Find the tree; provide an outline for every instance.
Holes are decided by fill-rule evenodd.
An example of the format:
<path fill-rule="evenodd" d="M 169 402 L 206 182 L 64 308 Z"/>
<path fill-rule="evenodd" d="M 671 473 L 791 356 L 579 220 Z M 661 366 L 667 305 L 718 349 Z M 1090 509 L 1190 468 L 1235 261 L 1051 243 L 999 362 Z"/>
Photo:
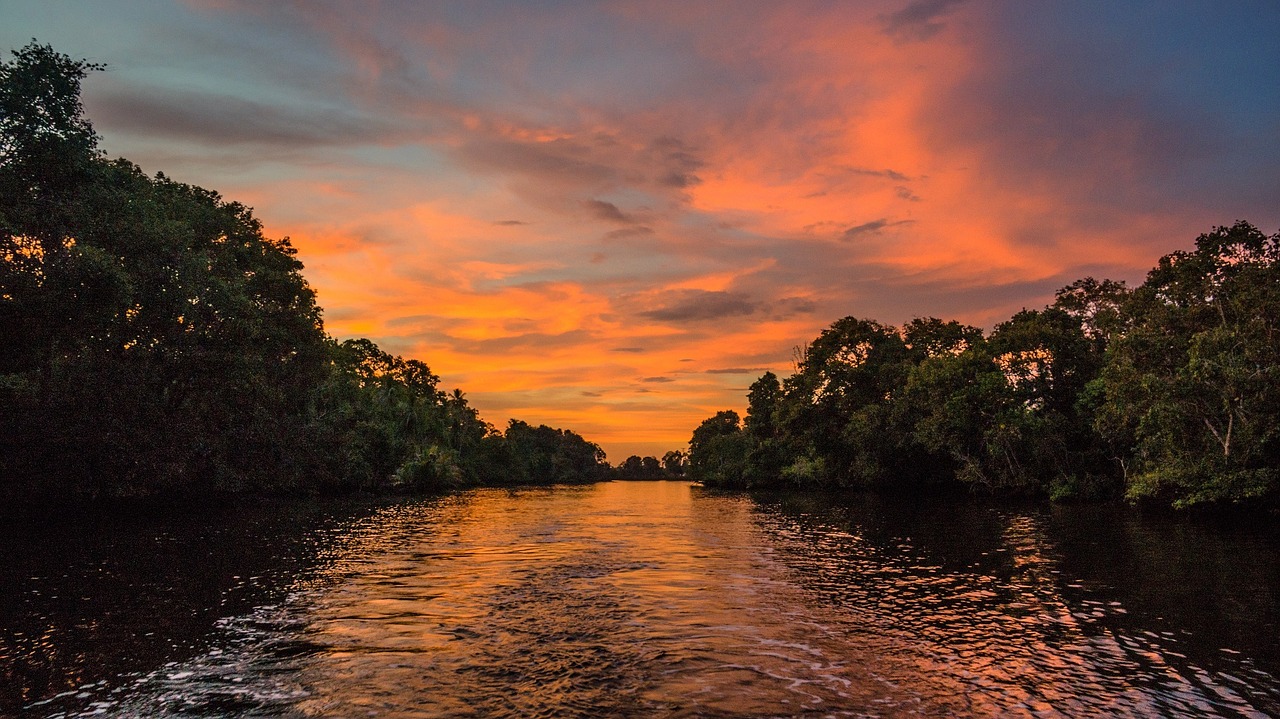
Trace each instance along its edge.
<path fill-rule="evenodd" d="M 1003 428 L 1008 422 L 1001 417 L 1013 406 L 1017 415 L 1023 411 L 1012 397 L 1007 380 L 994 361 L 986 341 L 979 341 L 958 354 L 941 354 L 925 359 L 911 371 L 894 407 L 896 427 L 909 428 L 913 443 L 918 446 L 920 463 L 927 461 L 932 465 L 934 478 L 941 483 L 953 478 L 970 486 L 994 489 L 999 482 L 992 477 L 992 432 Z"/>
<path fill-rule="evenodd" d="M 1122 310 L 1131 293 L 1124 283 L 1105 279 L 1100 281 L 1088 276 L 1057 291 L 1053 307 L 1069 314 L 1078 321 L 1085 336 L 1095 343 L 1097 352 L 1101 353 L 1113 337 L 1119 335 L 1124 329 Z"/>
<path fill-rule="evenodd" d="M 945 322 L 937 318 L 914 318 L 904 326 L 902 334 L 906 346 L 914 355 L 917 363 L 930 358 L 945 356 L 955 356 L 969 349 L 982 341 L 983 333 L 980 328 L 964 325 L 954 320 Z"/>
<path fill-rule="evenodd" d="M 782 399 L 781 385 L 775 373 L 767 372 L 751 385 L 747 396 L 748 408 L 745 424 L 746 430 L 759 442 L 773 439 L 777 436 L 776 415 Z"/>
<path fill-rule="evenodd" d="M 739 415 L 731 410 L 721 411 L 701 423 L 694 431 L 690 443 L 689 458 L 687 473 L 690 478 L 711 486 L 742 486 L 747 452 L 750 445 L 748 437 L 742 428 Z"/>
<path fill-rule="evenodd" d="M 618 467 L 619 471 L 622 477 L 632 479 L 643 477 L 643 462 L 641 457 L 637 455 L 631 455 Z"/>
<path fill-rule="evenodd" d="M 587 441 L 572 431 L 557 429 L 544 425 L 534 427 L 523 421 L 512 419 L 504 435 L 506 443 L 515 459 L 518 481 L 543 483 L 548 482 L 586 482 L 604 478 L 609 470 L 603 450 L 598 446 Z"/>
<path fill-rule="evenodd" d="M 71 236 L 68 226 L 76 214 L 74 196 L 89 179 L 99 157 L 97 137 L 90 122 L 84 117 L 80 96 L 81 83 L 90 71 L 105 69 L 102 65 L 74 59 L 34 41 L 14 53 L 14 60 L 0 63 L 0 197 L 4 198 L 2 214 L 7 228 L 37 241 L 48 257 L 64 247 L 64 240 Z"/>
<path fill-rule="evenodd" d="M 916 425 L 916 438 L 933 452 L 948 451 L 957 465 L 958 477 L 965 482 L 992 490 L 1030 494 L 1048 493 L 1058 498 L 1105 492 L 1105 463 L 1088 417 L 1082 414 L 1077 402 L 1087 383 L 1096 376 L 1100 359 L 1083 333 L 1079 320 L 1056 307 L 1038 311 L 1024 310 L 996 327 L 990 338 L 951 358 L 940 356 L 921 363 L 908 382 L 910 399 L 920 417 Z"/>
<path fill-rule="evenodd" d="M 249 209 L 207 190 L 147 175 L 125 160 L 109 162 L 100 156 L 90 124 L 80 116 L 79 82 L 91 66 L 33 44 L 0 66 L 3 161 L 0 166 L 0 325 L 9 340 L 0 356 L 6 403 L 17 411 L 5 428 L 5 467 L 26 482 L 67 494 L 131 494 L 194 489 L 231 490 L 281 481 L 272 476 L 296 444 L 308 392 L 325 375 L 326 341 L 313 295 L 287 240 L 269 241 Z"/>
<path fill-rule="evenodd" d="M 847 317 L 835 322 L 806 348 L 797 372 L 784 383 L 784 397 L 779 414 L 781 430 L 779 439 L 787 454 L 804 462 L 791 475 L 813 481 L 847 487 L 881 485 L 891 482 L 898 475 L 895 458 L 903 456 L 894 445 L 898 437 L 887 431 L 893 393 L 902 383 L 913 360 L 898 329 L 870 320 Z M 823 476 L 811 476 L 819 468 Z"/>
<path fill-rule="evenodd" d="M 751 385 L 747 396 L 748 409 L 744 427 L 751 443 L 744 471 L 744 482 L 750 486 L 761 486 L 776 483 L 786 462 L 778 424 L 779 413 L 782 407 L 783 395 L 781 384 L 773 372 L 767 372 Z"/>
<path fill-rule="evenodd" d="M 1122 308 L 1128 331 L 1109 346 L 1106 368 L 1094 389 L 1101 398 L 1097 426 L 1117 445 L 1133 448 L 1120 457 L 1126 476 L 1126 492 L 1131 499 L 1154 498 L 1182 507 L 1203 503 L 1275 500 L 1280 487 L 1280 327 L 1280 236 L 1267 236 L 1249 223 L 1240 222 L 1199 236 L 1194 252 L 1180 251 L 1164 256 Z"/>
<path fill-rule="evenodd" d="M 670 475 L 676 477 L 680 477 L 684 476 L 687 465 L 687 455 L 684 451 L 674 450 L 664 453 L 662 460 L 662 466 L 665 472 Z"/>
<path fill-rule="evenodd" d="M 663 473 L 661 465 L 657 458 L 650 456 L 644 456 L 641 461 L 641 470 L 645 478 L 658 478 L 662 477 Z"/>
<path fill-rule="evenodd" d="M 47 393 L 60 341 L 80 315 L 77 310 L 92 310 L 96 293 L 119 294 L 122 280 L 99 251 L 76 247 L 75 230 L 87 214 L 80 199 L 99 161 L 96 133 L 82 114 L 79 86 L 88 73 L 102 66 L 69 57 L 34 42 L 15 52 L 11 62 L 0 61 L 0 260 L 0 335 L 5 337 L 0 371 L 18 372 L 38 365 L 43 372 L 42 391 Z"/>

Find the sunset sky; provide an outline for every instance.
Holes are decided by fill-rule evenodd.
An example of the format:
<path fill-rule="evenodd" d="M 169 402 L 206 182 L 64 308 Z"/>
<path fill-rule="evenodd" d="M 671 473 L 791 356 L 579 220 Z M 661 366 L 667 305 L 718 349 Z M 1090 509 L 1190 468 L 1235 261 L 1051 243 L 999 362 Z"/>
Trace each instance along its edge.
<path fill-rule="evenodd" d="M 67 54 L 109 64 L 84 85 L 85 105 L 108 153 L 253 206 L 272 237 L 292 237 L 335 337 L 367 336 L 390 351 L 423 360 L 501 428 L 509 417 L 573 429 L 605 447 L 611 461 L 684 447 L 694 425 L 719 409 L 743 409 L 746 386 L 764 371 L 789 374 L 793 349 L 845 314 L 899 324 L 919 315 L 956 319 L 989 328 L 1023 307 L 1043 307 L 1056 289 L 1086 275 L 1138 282 L 1161 254 L 1190 246 L 1200 232 L 1245 218 L 1270 233 L 1280 229 L 1280 6 L 1274 2 L 1080 2 L 925 0 L 877 2 L 256 2 L 229 0 L 154 2 L 4 0 L 0 7 L 0 50 L 17 49 L 34 37 Z"/>

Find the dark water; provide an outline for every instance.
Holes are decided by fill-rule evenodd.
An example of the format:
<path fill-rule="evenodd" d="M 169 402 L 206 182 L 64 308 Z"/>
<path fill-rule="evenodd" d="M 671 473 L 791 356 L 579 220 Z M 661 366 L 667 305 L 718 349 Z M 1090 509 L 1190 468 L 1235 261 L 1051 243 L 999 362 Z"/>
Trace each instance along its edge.
<path fill-rule="evenodd" d="M 0 535 L 6 559 L 0 578 L 0 713 L 26 716 L 561 717 L 948 716 L 1280 716 L 1280 538 L 1273 529 L 1140 515 L 1109 507 L 1039 509 L 967 503 L 722 495 L 672 481 L 550 489 L 488 490 L 392 505 L 261 506 L 156 519 L 89 519 L 52 525 L 12 525 Z"/>

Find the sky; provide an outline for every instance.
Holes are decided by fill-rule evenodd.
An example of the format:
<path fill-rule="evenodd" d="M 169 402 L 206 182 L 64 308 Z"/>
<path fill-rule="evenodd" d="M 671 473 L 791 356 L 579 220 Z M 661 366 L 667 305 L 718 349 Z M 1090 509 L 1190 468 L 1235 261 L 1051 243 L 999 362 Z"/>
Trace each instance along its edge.
<path fill-rule="evenodd" d="M 511 417 L 573 429 L 604 448 L 612 461 L 684 448 L 695 425 L 720 409 L 744 410 L 746 387 L 766 370 L 790 374 L 794 350 L 848 314 L 896 325 L 928 315 L 991 328 L 1017 311 L 1049 304 L 1056 290 L 1085 275 L 1139 282 L 1162 254 L 1191 247 L 1199 234 L 1242 218 L 1275 233 L 1280 219 L 1280 3 L 970 0 L 634 2 L 332 2 L 5 0 L 0 5 L 0 51 L 38 40 L 74 57 L 108 64 L 84 84 L 84 104 L 107 153 L 252 206 L 271 237 L 291 237 L 334 337 L 368 337 L 390 352 L 422 360 L 501 429 Z"/>

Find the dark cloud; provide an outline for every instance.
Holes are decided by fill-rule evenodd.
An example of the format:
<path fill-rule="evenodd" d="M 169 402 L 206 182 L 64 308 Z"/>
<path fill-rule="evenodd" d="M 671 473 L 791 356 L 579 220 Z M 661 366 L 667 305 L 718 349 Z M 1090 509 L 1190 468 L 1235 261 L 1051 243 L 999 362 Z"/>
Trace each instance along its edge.
<path fill-rule="evenodd" d="M 645 348 L 641 347 L 617 347 L 609 350 L 613 352 L 630 353 L 640 353 L 645 351 Z"/>
<path fill-rule="evenodd" d="M 574 140 L 557 140 L 549 142 L 521 142 L 503 139 L 484 138 L 464 144 L 457 150 L 460 161 L 473 168 L 487 170 L 494 169 L 530 176 L 542 184 L 550 182 L 580 186 L 595 186 L 616 183 L 618 172 L 609 165 L 596 160 L 592 148 L 588 145 Z"/>
<path fill-rule="evenodd" d="M 864 235 L 877 233 L 889 227 L 912 224 L 911 220 L 890 221 L 885 218 L 884 218 L 860 224 L 846 229 L 842 234 L 841 239 L 848 241 L 856 239 Z"/>
<path fill-rule="evenodd" d="M 583 343 L 597 341 L 594 337 L 584 330 L 573 330 L 563 333 L 547 333 L 531 332 L 479 340 L 453 339 L 452 344 L 460 350 L 480 355 L 515 352 L 536 352 L 540 350 L 579 346 Z"/>
<path fill-rule="evenodd" d="M 500 226 L 517 226 L 528 225 L 529 223 L 524 221 L 511 219 L 513 220 L 502 220 L 494 221 L 492 224 Z"/>
<path fill-rule="evenodd" d="M 765 368 L 718 368 L 716 369 L 709 369 L 705 371 L 708 374 L 753 374 L 765 371 Z"/>
<path fill-rule="evenodd" d="M 828 230 L 842 226 L 847 223 L 845 223 L 826 220 L 808 224 L 803 226 L 802 230 L 807 233 L 811 233 L 822 230 Z"/>
<path fill-rule="evenodd" d="M 689 173 L 670 173 L 658 178 L 658 184 L 668 187 L 682 189 L 690 187 L 700 183 L 702 179 L 696 175 Z"/>
<path fill-rule="evenodd" d="M 667 136 L 655 139 L 650 147 L 651 154 L 656 155 L 657 164 L 663 167 L 665 171 L 658 174 L 656 182 L 660 186 L 678 189 L 688 188 L 701 183 L 701 178 L 695 173 L 706 164 L 696 156 L 695 152 L 682 141 L 677 138 Z"/>
<path fill-rule="evenodd" d="M 847 168 L 847 171 L 852 174 L 887 178 L 899 182 L 906 182 L 911 180 L 912 178 L 905 174 L 891 169 L 886 169 L 878 170 L 866 168 L 855 168 Z"/>
<path fill-rule="evenodd" d="M 603 393 L 599 392 L 589 391 L 583 391 L 579 394 L 584 397 L 598 398 L 603 396 Z"/>
<path fill-rule="evenodd" d="M 583 206 L 595 217 L 601 220 L 624 224 L 633 224 L 635 221 L 632 216 L 620 210 L 615 204 L 605 201 L 594 199 L 590 199 L 583 202 Z"/>
<path fill-rule="evenodd" d="M 640 381 L 646 383 L 667 383 L 674 382 L 675 378 L 664 376 L 656 376 L 654 377 L 646 377 L 641 379 Z"/>
<path fill-rule="evenodd" d="M 382 141 L 396 132 L 388 125 L 346 112 L 325 108 L 308 108 L 272 103 L 261 103 L 232 96 L 161 88 L 141 89 L 126 87 L 96 98 L 93 109 L 95 122 L 128 133 L 153 137 L 165 137 L 221 147 L 231 145 L 258 145 L 289 149 L 332 146 L 348 146 Z"/>
<path fill-rule="evenodd" d="M 899 186 L 895 188 L 895 192 L 898 197 L 905 200 L 914 202 L 918 202 L 922 199 L 909 188 L 905 186 Z"/>
<path fill-rule="evenodd" d="M 956 6 L 962 4 L 966 0 L 914 0 L 903 8 L 880 18 L 886 34 L 899 40 L 925 40 L 939 33 L 946 26 L 940 20 Z"/>
<path fill-rule="evenodd" d="M 1171 3 L 1154 16 L 1138 5 L 1107 4 L 1107 23 L 1076 8 L 1047 3 L 994 12 L 982 42 L 974 47 L 985 70 L 931 97 L 930 115 L 946 112 L 947 121 L 938 125 L 939 138 L 948 145 L 988 147 L 983 169 L 991 183 L 1005 187 L 1051 186 L 1056 206 L 1070 208 L 1074 230 L 1105 231 L 1132 220 L 1136 212 L 1149 216 L 1164 214 L 1185 226 L 1259 212 L 1261 194 L 1274 194 L 1280 183 L 1280 144 L 1273 141 L 1280 129 L 1280 47 L 1265 30 L 1280 23 L 1280 5 L 1270 4 L 1267 19 L 1261 19 L 1261 6 L 1208 9 Z M 1143 231 L 1133 238 L 1159 252 L 1167 248 L 1167 233 Z M 1222 53 L 1224 47 L 1251 47 L 1250 52 Z"/>
<path fill-rule="evenodd" d="M 605 193 L 620 188 L 649 191 L 657 195 L 676 194 L 701 182 L 696 172 L 705 164 L 686 143 L 674 138 L 664 137 L 642 144 L 631 131 L 619 136 L 603 133 L 565 137 L 549 141 L 523 140 L 483 130 L 472 133 L 470 139 L 451 150 L 461 165 L 470 169 L 508 173 L 521 178 L 517 188 L 524 194 L 541 198 L 545 202 L 569 196 Z M 638 224 L 640 220 L 611 202 L 592 198 L 581 203 L 592 216 L 603 221 L 624 224 Z"/>
<path fill-rule="evenodd" d="M 632 238 L 653 235 L 654 231 L 649 226 L 636 226 L 614 230 L 605 234 L 605 238 L 611 240 L 616 240 Z"/>
<path fill-rule="evenodd" d="M 772 306 L 773 316 L 774 319 L 786 319 L 799 314 L 813 314 L 817 309 L 817 305 L 814 301 L 807 298 L 795 297 L 785 297 L 776 301 Z"/>
<path fill-rule="evenodd" d="M 1052 278 L 987 284 L 975 284 L 962 278 L 948 277 L 938 272 L 918 275 L 898 275 L 864 276 L 859 280 L 860 296 L 849 299 L 829 312 L 829 317 L 852 315 L 898 325 L 914 317 L 962 318 L 966 321 L 990 329 L 995 323 L 1004 321 L 1020 307 L 1035 308 L 1044 306 L 1053 297 L 1053 292 L 1074 280 L 1075 276 L 1060 275 Z"/>
<path fill-rule="evenodd" d="M 639 313 L 643 317 L 654 320 L 670 322 L 691 322 L 715 320 L 730 317 L 750 315 L 760 310 L 761 304 L 742 294 L 720 291 L 684 290 L 668 294 L 675 296 L 671 302 L 662 307 Z"/>

